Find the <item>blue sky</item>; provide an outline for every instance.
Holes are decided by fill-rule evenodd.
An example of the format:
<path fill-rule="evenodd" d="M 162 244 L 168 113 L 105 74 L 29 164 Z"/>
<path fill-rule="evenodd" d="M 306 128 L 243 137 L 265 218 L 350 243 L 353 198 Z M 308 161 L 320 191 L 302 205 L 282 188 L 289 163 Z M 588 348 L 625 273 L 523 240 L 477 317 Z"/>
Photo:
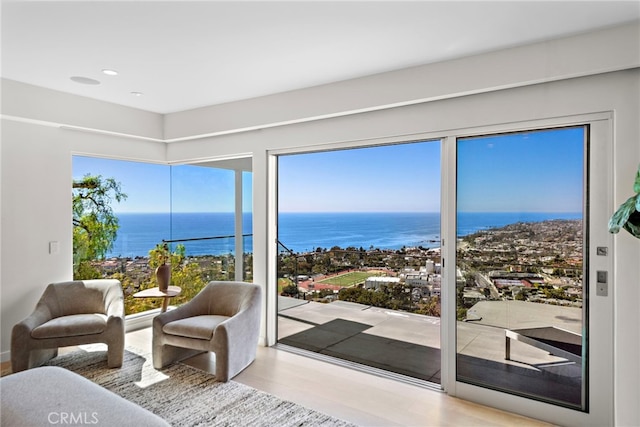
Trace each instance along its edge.
<path fill-rule="evenodd" d="M 278 204 L 280 212 L 440 212 L 440 141 L 426 141 L 414 143 L 336 151 L 280 156 L 278 164 Z M 583 128 L 564 129 L 461 139 L 458 143 L 457 204 L 460 212 L 580 212 L 582 208 Z M 231 212 L 234 208 L 234 175 L 232 171 L 194 166 L 172 166 L 75 156 L 73 164 L 73 178 L 77 179 L 88 173 L 116 178 L 128 196 L 127 200 L 113 207 L 115 212 Z M 251 210 L 251 174 L 245 174 L 244 184 L 245 190 L 244 211 Z"/>
<path fill-rule="evenodd" d="M 129 197 L 123 202 L 112 206 L 116 213 L 175 212 L 234 212 L 234 171 L 186 165 L 172 166 L 78 156 L 73 157 L 73 179 L 78 179 L 87 174 L 101 175 L 106 178 L 114 177 L 122 186 L 122 191 Z M 243 180 L 245 197 L 243 204 L 249 212 L 251 208 L 251 180 L 246 178 L 246 173 Z"/>
<path fill-rule="evenodd" d="M 280 212 L 438 212 L 440 208 L 440 141 L 435 141 L 306 154 L 280 156 L 278 163 L 279 187 L 278 207 Z"/>
<path fill-rule="evenodd" d="M 478 137 L 458 140 L 457 168 L 458 172 L 457 182 L 458 186 L 457 198 L 458 210 L 462 212 L 581 212 L 583 203 L 583 147 L 584 133 L 582 128 L 567 128 L 556 130 L 509 134 L 501 136 Z"/>

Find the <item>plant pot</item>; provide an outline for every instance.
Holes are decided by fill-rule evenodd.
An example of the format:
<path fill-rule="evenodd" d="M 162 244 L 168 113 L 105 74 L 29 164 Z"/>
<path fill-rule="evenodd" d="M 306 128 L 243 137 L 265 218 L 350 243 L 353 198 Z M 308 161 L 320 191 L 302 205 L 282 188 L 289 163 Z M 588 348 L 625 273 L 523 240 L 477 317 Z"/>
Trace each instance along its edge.
<path fill-rule="evenodd" d="M 159 266 L 156 270 L 156 276 L 158 284 L 159 290 L 163 292 L 167 292 L 171 277 L 171 269 L 170 265 L 164 264 Z"/>

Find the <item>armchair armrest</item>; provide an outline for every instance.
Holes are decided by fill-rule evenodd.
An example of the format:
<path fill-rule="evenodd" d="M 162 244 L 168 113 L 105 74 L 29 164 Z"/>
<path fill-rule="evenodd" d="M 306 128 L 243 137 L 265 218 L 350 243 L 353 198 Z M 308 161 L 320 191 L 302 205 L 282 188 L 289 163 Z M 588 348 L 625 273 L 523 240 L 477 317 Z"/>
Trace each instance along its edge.
<path fill-rule="evenodd" d="M 32 330 L 54 318 L 47 304 L 39 303 L 31 314 L 13 327 L 18 329 L 24 333 L 30 334 Z"/>
<path fill-rule="evenodd" d="M 223 329 L 226 333 L 227 338 L 232 335 L 235 339 L 250 336 L 250 333 L 253 329 L 253 323 L 261 321 L 253 312 L 253 310 L 245 309 L 220 323 L 216 328 L 216 333 L 218 329 Z"/>
<path fill-rule="evenodd" d="M 159 326 L 161 330 L 161 328 L 166 324 L 173 321 L 189 317 L 189 310 L 185 308 L 186 304 L 174 309 L 163 313 L 158 314 L 153 320 L 154 327 Z"/>
<path fill-rule="evenodd" d="M 124 300 L 122 296 L 112 298 L 106 302 L 105 310 L 106 314 L 109 318 L 113 317 L 117 317 L 124 318 L 125 313 L 124 304 Z"/>
<path fill-rule="evenodd" d="M 230 334 L 234 340 L 242 340 L 253 341 L 253 335 L 255 335 L 257 345 L 257 336 L 259 333 L 259 326 L 261 319 L 260 315 L 262 309 L 261 305 L 262 297 L 261 292 L 252 294 L 242 301 L 240 310 L 235 314 L 218 325 L 216 329 L 221 329 L 227 341 Z"/>
<path fill-rule="evenodd" d="M 107 317 L 124 317 L 124 299 L 121 297 L 117 297 L 115 298 L 111 298 L 107 303 L 105 309 Z"/>
<path fill-rule="evenodd" d="M 115 280 L 102 280 L 102 282 L 110 282 L 107 287 L 101 289 L 103 296 L 104 312 L 109 318 L 116 317 L 124 318 L 125 314 L 124 303 L 124 297 L 120 281 Z M 89 287 L 89 283 L 93 284 L 94 280 L 86 281 L 85 282 Z"/>
<path fill-rule="evenodd" d="M 31 335 L 32 331 L 37 327 L 45 323 L 53 318 L 51 311 L 44 303 L 39 302 L 33 312 L 26 318 L 13 326 L 11 333 L 11 364 L 13 372 L 17 372 L 25 370 L 31 366 L 39 364 L 42 361 L 57 355 L 57 349 L 53 350 L 40 350 L 31 355 L 31 343 L 33 339 Z"/>
<path fill-rule="evenodd" d="M 219 324 L 216 328 L 214 337 L 217 335 L 221 337 L 225 345 L 231 345 L 231 341 L 238 343 L 243 343 L 250 346 L 257 345 L 257 341 L 259 333 L 259 327 L 261 319 L 261 299 L 262 301 L 261 291 L 252 295 L 242 302 L 242 307 L 237 313 Z"/>
<path fill-rule="evenodd" d="M 216 355 L 216 377 L 221 381 L 226 381 L 233 377 L 251 363 L 255 358 L 258 344 L 261 308 L 261 296 L 258 292 L 257 295 L 253 295 L 250 301 L 245 301 L 244 307 L 236 314 L 222 322 L 215 328 L 211 345 Z"/>

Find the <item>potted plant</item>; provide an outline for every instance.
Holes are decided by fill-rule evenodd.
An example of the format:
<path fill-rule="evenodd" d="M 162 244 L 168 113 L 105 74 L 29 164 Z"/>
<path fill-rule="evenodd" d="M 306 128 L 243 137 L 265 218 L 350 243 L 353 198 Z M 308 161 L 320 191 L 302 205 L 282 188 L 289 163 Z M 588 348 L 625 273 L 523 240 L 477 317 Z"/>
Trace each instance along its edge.
<path fill-rule="evenodd" d="M 610 233 L 617 233 L 622 228 L 624 229 L 634 236 L 640 239 L 640 165 L 639 165 L 633 186 L 633 190 L 636 194 L 632 196 L 624 203 L 618 209 L 611 218 L 608 225 Z"/>
<path fill-rule="evenodd" d="M 170 252 L 167 242 L 160 243 L 150 253 L 152 260 L 154 257 L 157 259 L 158 265 L 155 271 L 156 278 L 159 290 L 163 292 L 167 292 L 171 277 L 171 265 L 167 264 L 170 260 Z"/>

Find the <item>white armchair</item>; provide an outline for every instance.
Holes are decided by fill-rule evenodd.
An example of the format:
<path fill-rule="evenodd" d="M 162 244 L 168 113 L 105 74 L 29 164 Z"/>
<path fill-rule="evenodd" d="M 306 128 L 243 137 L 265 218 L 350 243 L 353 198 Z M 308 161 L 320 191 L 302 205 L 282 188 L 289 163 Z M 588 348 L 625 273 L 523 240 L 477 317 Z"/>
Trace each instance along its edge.
<path fill-rule="evenodd" d="M 256 355 L 259 335 L 261 306 L 261 289 L 259 285 L 243 282 L 211 282 L 204 288 L 189 302 L 175 309 L 156 316 L 153 322 L 153 364 L 156 369 L 160 369 L 172 363 L 203 352 L 214 351 L 216 358 L 216 380 L 225 382 L 232 378 L 252 363 Z"/>
<path fill-rule="evenodd" d="M 61 282 L 48 285 L 31 315 L 12 328 L 11 353 L 12 371 L 17 372 L 41 365 L 48 360 L 56 356 L 59 347 L 71 346 L 92 343 L 106 343 L 108 347 L 108 367 L 118 367 L 122 366 L 124 351 L 124 299 L 121 284 L 118 280 L 104 279 Z"/>

